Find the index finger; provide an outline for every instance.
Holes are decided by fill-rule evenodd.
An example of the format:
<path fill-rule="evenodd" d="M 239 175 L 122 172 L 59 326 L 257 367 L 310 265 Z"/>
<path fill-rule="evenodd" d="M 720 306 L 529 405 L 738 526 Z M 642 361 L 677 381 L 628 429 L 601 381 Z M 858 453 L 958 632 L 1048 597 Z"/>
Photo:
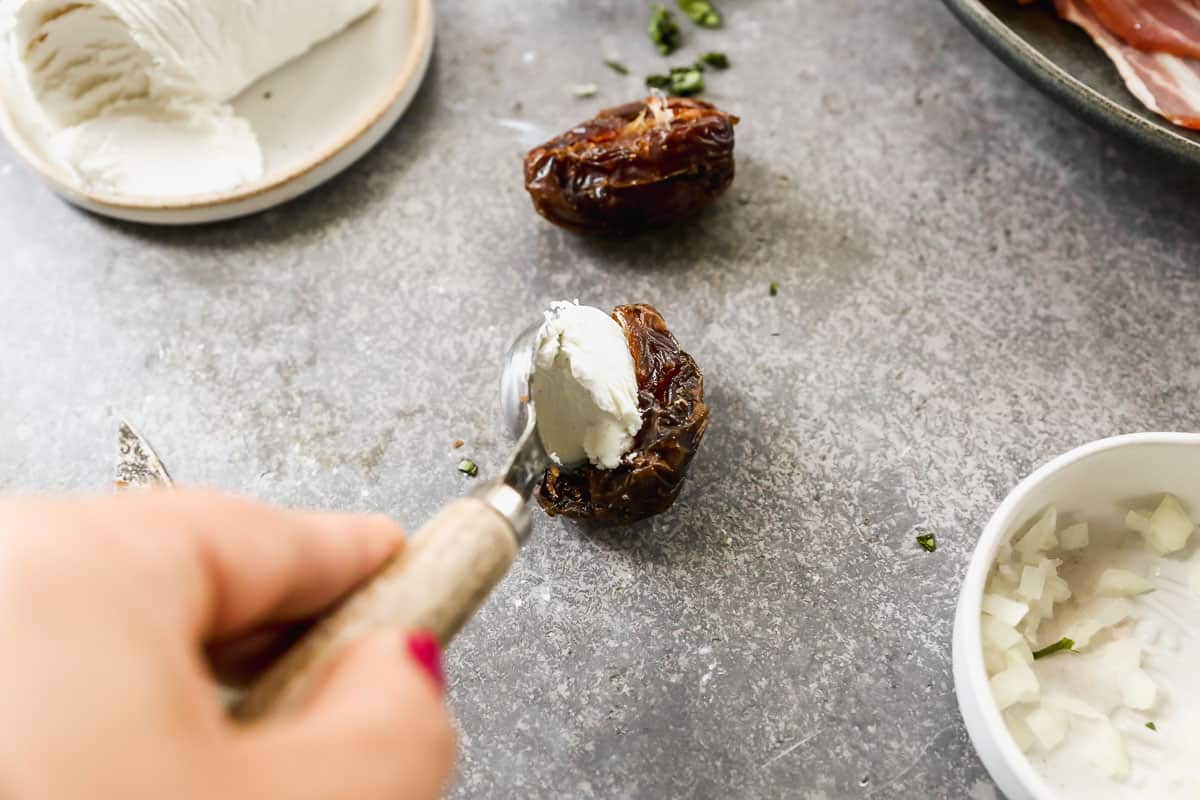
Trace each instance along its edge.
<path fill-rule="evenodd" d="M 265 625 L 304 619 L 326 609 L 372 575 L 403 547 L 404 533 L 397 524 L 385 516 L 287 510 L 211 492 L 177 489 L 121 496 L 113 501 L 126 515 L 141 514 L 143 526 L 150 526 L 157 536 L 179 536 L 183 547 L 162 549 L 163 555 L 178 562 L 166 565 L 168 575 L 177 575 L 187 621 L 204 640 L 226 639 Z"/>

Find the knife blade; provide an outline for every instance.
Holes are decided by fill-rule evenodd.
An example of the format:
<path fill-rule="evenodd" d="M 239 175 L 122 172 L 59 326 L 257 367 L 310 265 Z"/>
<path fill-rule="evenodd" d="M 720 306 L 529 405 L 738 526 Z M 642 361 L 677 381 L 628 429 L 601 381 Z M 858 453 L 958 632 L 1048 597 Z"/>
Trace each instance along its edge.
<path fill-rule="evenodd" d="M 174 483 L 164 464 L 148 441 L 127 422 L 122 421 L 118 430 L 118 441 L 117 458 L 114 484 L 117 491 L 155 487 L 171 487 Z"/>
<path fill-rule="evenodd" d="M 174 482 L 158 454 L 145 438 L 127 422 L 122 421 L 118 429 L 118 444 L 114 485 L 117 492 L 149 488 L 171 488 Z M 240 689 L 218 685 L 218 696 L 227 708 L 232 708 L 239 700 L 243 693 Z"/>

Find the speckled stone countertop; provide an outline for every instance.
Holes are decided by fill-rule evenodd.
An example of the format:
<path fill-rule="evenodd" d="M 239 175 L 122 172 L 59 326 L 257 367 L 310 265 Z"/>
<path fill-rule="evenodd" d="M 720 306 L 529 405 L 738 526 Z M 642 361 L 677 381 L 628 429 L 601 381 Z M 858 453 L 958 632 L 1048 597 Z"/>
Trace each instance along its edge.
<path fill-rule="evenodd" d="M 699 223 L 665 237 L 598 244 L 559 231 L 533 215 L 521 185 L 520 156 L 528 144 L 639 93 L 639 76 L 664 64 L 644 38 L 645 2 L 439 0 L 438 49 L 426 84 L 399 127 L 363 161 L 319 192 L 258 217 L 207 228 L 160 230 L 107 222 L 68 208 L 0 148 L 0 487 L 106 490 L 118 417 L 129 417 L 153 440 L 177 478 L 309 506 L 387 511 L 413 528 L 472 483 L 454 467 L 464 453 L 492 471 L 506 453 L 494 409 L 500 356 L 509 340 L 552 299 L 656 303 L 706 372 L 713 424 L 675 511 L 631 529 L 598 535 L 542 516 L 519 564 L 451 651 L 452 703 L 462 732 L 456 798 L 990 797 L 991 785 L 968 741 L 952 693 L 949 640 L 957 586 L 981 527 L 1005 493 L 1040 461 L 1096 437 L 1145 429 L 1194 429 L 1200 402 L 1195 310 L 1200 300 L 1200 195 L 1196 178 L 1089 129 L 1012 76 L 935 2 L 748 0 L 727 3 L 727 30 L 691 34 L 685 56 L 724 48 L 735 67 L 712 78 L 708 98 L 740 115 L 736 185 Z M 601 91 L 592 101 L 574 98 L 568 86 L 594 81 Z M 600 64 L 616 53 L 634 70 L 624 79 Z M 939 551 L 921 552 L 913 536 L 935 531 Z"/>

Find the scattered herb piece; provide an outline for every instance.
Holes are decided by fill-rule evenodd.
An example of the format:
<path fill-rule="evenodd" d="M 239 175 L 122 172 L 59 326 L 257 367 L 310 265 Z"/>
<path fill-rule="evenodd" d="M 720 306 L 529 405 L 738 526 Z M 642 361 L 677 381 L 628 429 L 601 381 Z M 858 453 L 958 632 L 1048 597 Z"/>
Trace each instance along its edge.
<path fill-rule="evenodd" d="M 645 83 L 648 88 L 657 89 L 664 91 L 670 90 L 670 79 L 668 75 L 658 74 L 651 74 L 645 79 Z"/>
<path fill-rule="evenodd" d="M 595 96 L 599 90 L 596 84 L 580 84 L 572 87 L 572 93 L 579 98 L 589 98 Z"/>
<path fill-rule="evenodd" d="M 459 471 L 470 477 L 474 477 L 478 475 L 479 469 L 477 464 L 473 461 L 469 459 L 463 459 L 458 463 L 457 468 Z"/>
<path fill-rule="evenodd" d="M 699 26 L 710 28 L 717 28 L 721 26 L 722 20 L 720 13 L 716 10 L 708 0 L 676 0 L 678 8 Z"/>
<path fill-rule="evenodd" d="M 1033 653 L 1033 658 L 1037 660 L 1061 651 L 1072 651 L 1075 643 L 1072 639 L 1064 637 L 1058 641 Z"/>
<path fill-rule="evenodd" d="M 917 543 L 926 551 L 931 553 L 936 551 L 937 545 L 935 534 L 931 533 L 916 536 L 915 538 Z"/>
<path fill-rule="evenodd" d="M 1152 731 L 1157 732 L 1157 725 L 1153 722 L 1147 722 L 1145 725 L 1146 728 Z"/>
<path fill-rule="evenodd" d="M 616 73 L 623 75 L 629 75 L 629 69 L 622 62 L 614 60 L 605 60 L 604 64 Z"/>
<path fill-rule="evenodd" d="M 653 8 L 652 15 L 648 30 L 651 40 L 663 55 L 668 55 L 675 51 L 681 45 L 681 32 L 671 12 L 664 5 L 656 4 Z"/>
<path fill-rule="evenodd" d="M 702 69 L 706 66 L 710 66 L 720 70 L 727 69 L 730 65 L 728 57 L 723 53 L 714 51 L 703 54 L 698 60 L 696 66 Z"/>
<path fill-rule="evenodd" d="M 779 292 L 779 283 L 772 281 L 769 286 L 769 295 L 772 297 L 776 297 Z"/>
<path fill-rule="evenodd" d="M 704 90 L 705 86 L 701 71 L 692 67 L 686 68 L 672 68 L 670 72 L 671 88 L 671 93 L 678 96 L 688 96 L 696 94 Z"/>
<path fill-rule="evenodd" d="M 657 74 L 648 76 L 645 82 L 647 87 L 663 90 L 674 96 L 691 96 L 703 91 L 705 87 L 703 76 L 700 70 L 693 66 L 686 67 L 672 67 L 667 75 Z"/>
<path fill-rule="evenodd" d="M 465 441 L 461 439 L 455 439 L 452 445 L 454 449 L 459 449 L 465 445 Z"/>

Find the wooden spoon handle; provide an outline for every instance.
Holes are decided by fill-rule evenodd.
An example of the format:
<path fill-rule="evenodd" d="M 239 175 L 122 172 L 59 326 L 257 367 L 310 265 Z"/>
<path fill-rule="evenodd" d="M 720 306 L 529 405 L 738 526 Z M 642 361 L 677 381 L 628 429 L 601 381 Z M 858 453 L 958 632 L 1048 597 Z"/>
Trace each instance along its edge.
<path fill-rule="evenodd" d="M 234 717 L 247 721 L 294 707 L 304 699 L 332 655 L 349 644 L 382 628 L 428 631 L 446 646 L 507 572 L 518 549 L 518 538 L 509 521 L 490 504 L 474 496 L 454 501 L 434 517 L 411 538 L 406 548 L 370 581 L 321 621 L 257 679 L 233 710 Z"/>

